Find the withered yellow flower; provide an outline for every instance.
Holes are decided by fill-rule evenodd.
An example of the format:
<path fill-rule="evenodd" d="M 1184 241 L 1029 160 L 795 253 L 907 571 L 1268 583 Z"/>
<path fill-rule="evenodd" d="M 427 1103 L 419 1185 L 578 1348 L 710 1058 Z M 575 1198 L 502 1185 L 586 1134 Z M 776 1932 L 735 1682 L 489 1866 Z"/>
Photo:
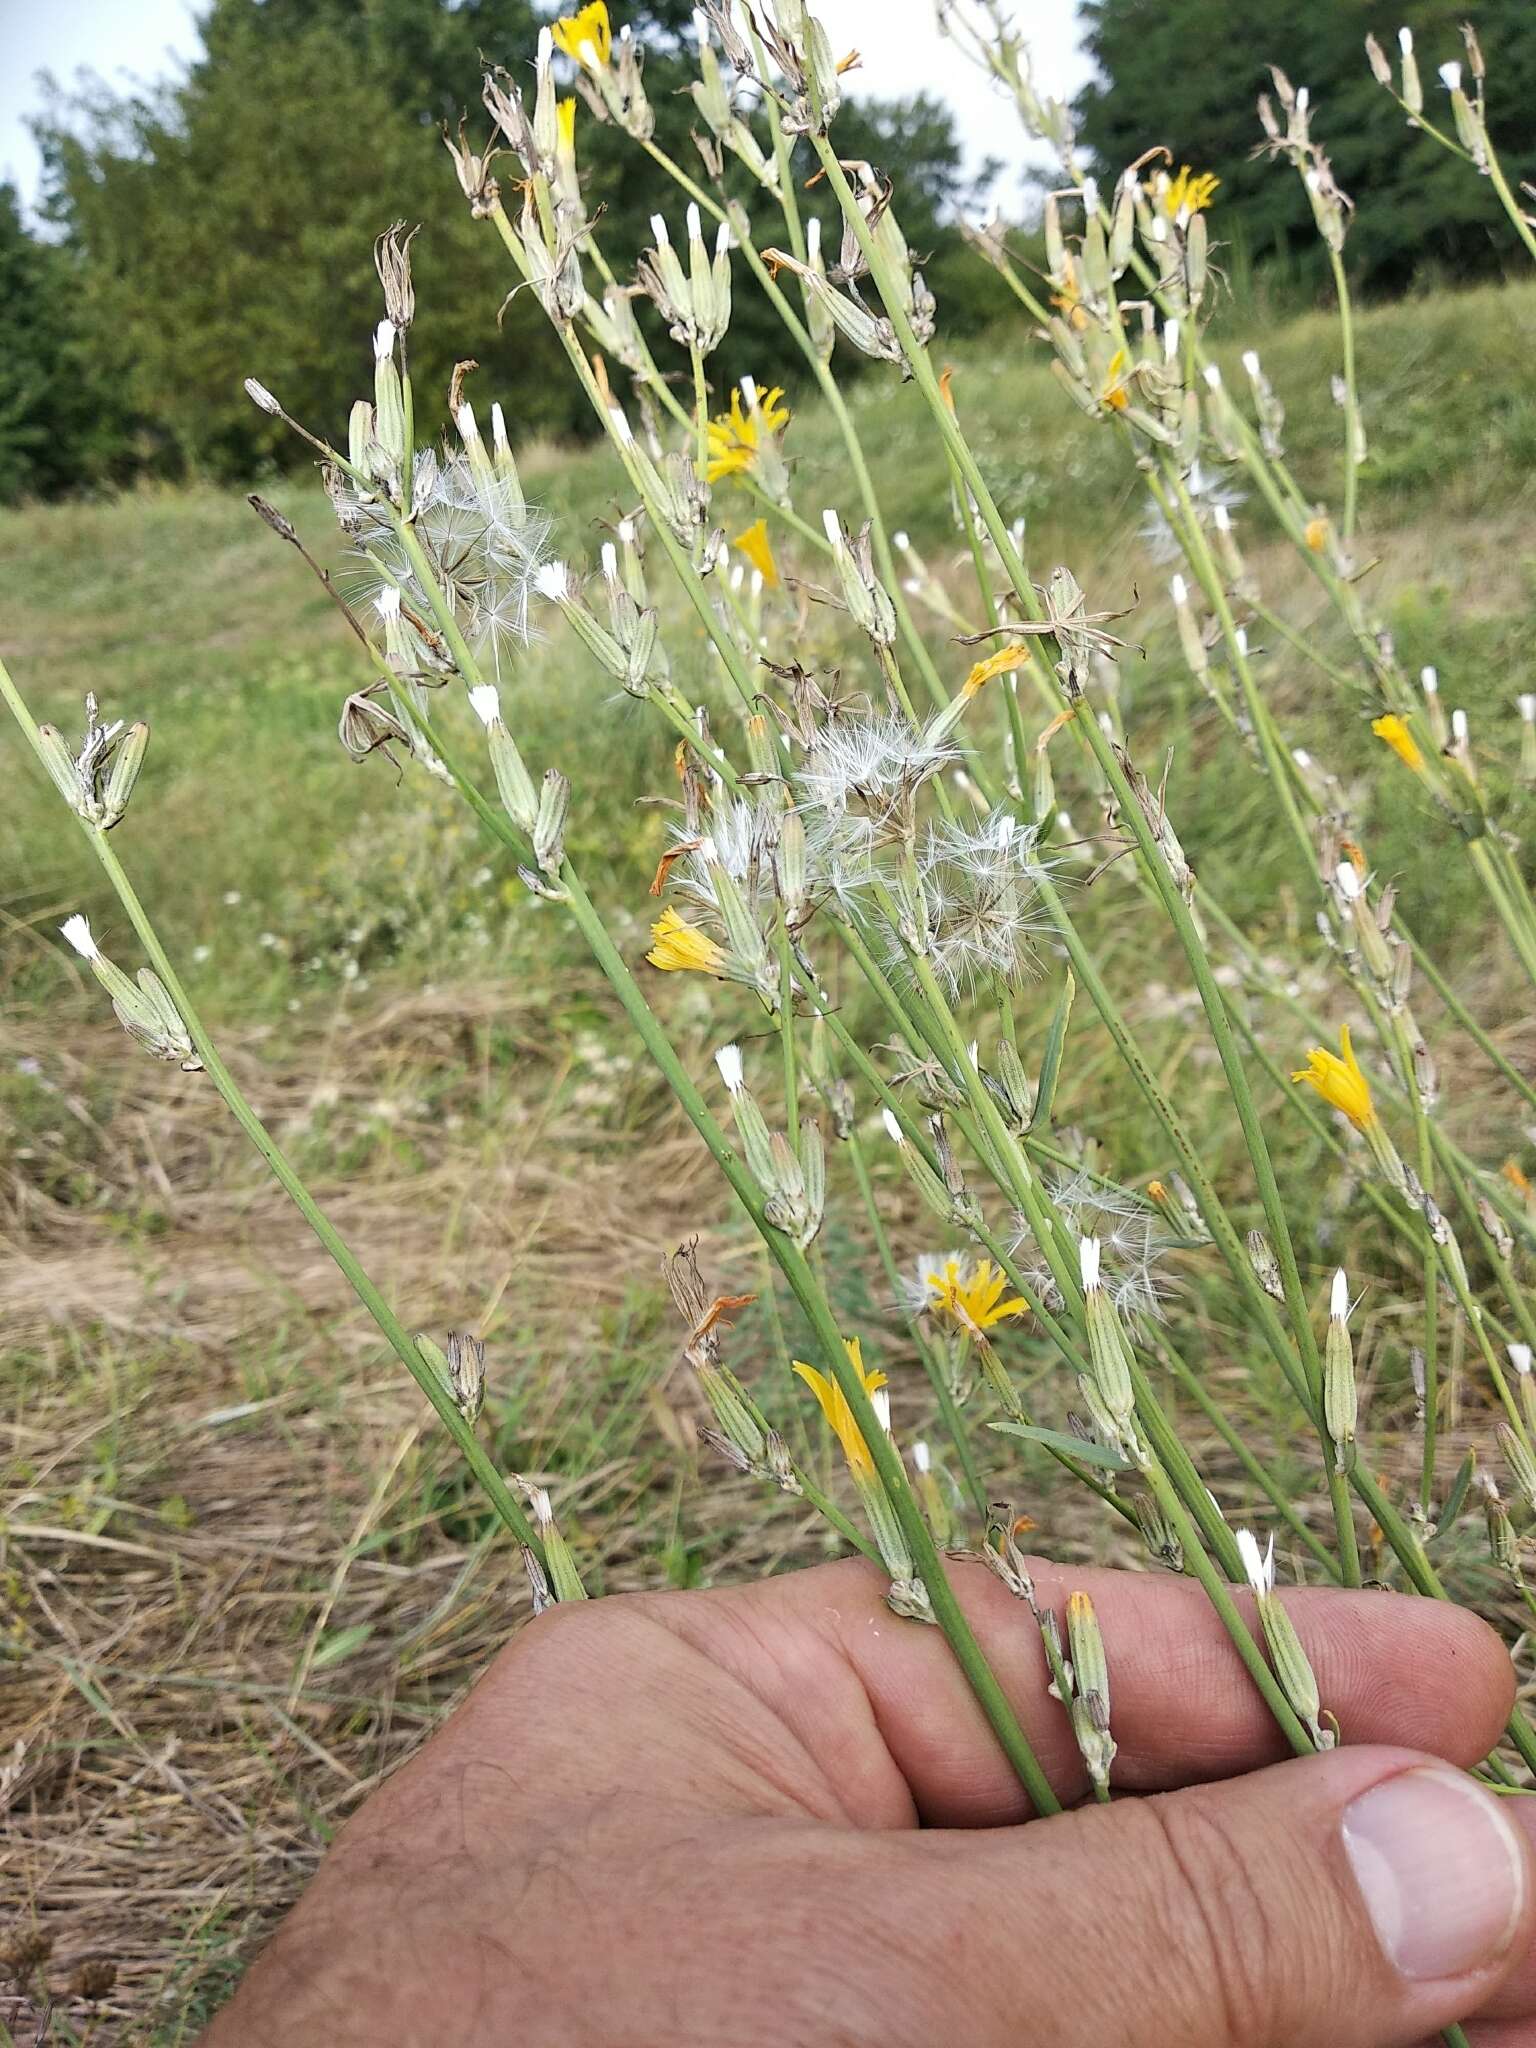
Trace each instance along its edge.
<path fill-rule="evenodd" d="M 947 1313 L 964 1329 L 979 1336 L 1001 1322 L 1024 1313 L 1028 1304 L 1018 1295 L 1002 1299 L 1007 1276 L 987 1258 L 972 1267 L 959 1255 L 950 1255 L 941 1266 L 930 1268 L 923 1276 L 930 1295 L 929 1308 Z"/>
<path fill-rule="evenodd" d="M 1378 1121 L 1368 1084 L 1353 1053 L 1349 1026 L 1341 1027 L 1341 1055 L 1323 1047 L 1309 1048 L 1307 1068 L 1292 1073 L 1292 1081 L 1311 1084 L 1330 1106 L 1344 1114 L 1358 1130 L 1367 1131 Z"/>
<path fill-rule="evenodd" d="M 1323 553 L 1328 541 L 1329 528 L 1327 518 L 1320 516 L 1314 516 L 1304 526 L 1304 539 L 1309 550 L 1316 553 Z"/>
<path fill-rule="evenodd" d="M 826 1420 L 838 1438 L 851 1474 L 857 1479 L 872 1479 L 875 1471 L 873 1458 L 845 1395 L 835 1380 L 803 1362 L 795 1361 L 792 1369 L 812 1390 Z M 862 1361 L 860 1339 L 844 1339 L 845 1349 L 866 1393 L 872 1395 L 886 1385 L 886 1375 L 877 1371 L 865 1372 Z"/>
<path fill-rule="evenodd" d="M 705 932 L 687 923 L 676 910 L 669 908 L 651 926 L 652 948 L 646 956 L 648 963 L 663 971 L 717 972 L 724 957 L 721 947 Z"/>
<path fill-rule="evenodd" d="M 768 535 L 766 519 L 761 517 L 731 541 L 732 546 L 741 552 L 750 564 L 760 572 L 769 587 L 777 588 L 780 580 Z"/>
<path fill-rule="evenodd" d="M 1108 366 L 1104 388 L 1100 395 L 1100 402 L 1113 410 L 1124 410 L 1128 405 L 1127 375 L 1129 364 L 1126 351 L 1122 348 L 1116 350 Z"/>
<path fill-rule="evenodd" d="M 1030 659 L 1030 649 L 1023 642 L 1010 642 L 972 667 L 962 687 L 962 695 L 968 699 L 975 696 L 990 680 L 998 675 L 1018 669 Z"/>
<path fill-rule="evenodd" d="M 1187 165 L 1183 165 L 1175 177 L 1170 177 L 1162 196 L 1163 208 L 1170 219 L 1176 219 L 1182 210 L 1190 214 L 1208 209 L 1221 180 L 1210 172 L 1196 173 Z"/>
<path fill-rule="evenodd" d="M 1388 745 L 1410 770 L 1421 775 L 1425 767 L 1424 757 L 1405 721 L 1398 714 L 1388 713 L 1374 720 L 1371 728 L 1374 734 Z"/>
<path fill-rule="evenodd" d="M 589 47 L 599 65 L 607 65 L 611 51 L 611 28 L 606 0 L 591 0 L 575 14 L 558 18 L 551 26 L 554 45 L 564 54 L 578 62 L 589 63 L 593 60 L 583 54 Z"/>
<path fill-rule="evenodd" d="M 756 410 L 744 403 L 739 385 L 732 390 L 729 410 L 709 423 L 707 480 L 711 483 L 751 470 L 764 435 L 776 433 L 788 424 L 792 415 L 788 408 L 780 404 L 783 394 L 781 386 L 760 393 Z"/>

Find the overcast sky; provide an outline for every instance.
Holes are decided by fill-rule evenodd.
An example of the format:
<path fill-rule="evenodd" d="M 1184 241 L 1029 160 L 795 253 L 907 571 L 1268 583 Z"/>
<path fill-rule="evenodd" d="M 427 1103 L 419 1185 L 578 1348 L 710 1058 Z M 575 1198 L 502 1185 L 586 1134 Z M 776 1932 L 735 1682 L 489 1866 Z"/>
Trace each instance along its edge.
<path fill-rule="evenodd" d="M 43 103 L 36 76 L 46 69 L 67 85 L 82 66 L 95 70 L 114 85 L 164 76 L 197 49 L 194 0 L 0 0 L 0 177 L 14 180 L 27 206 L 36 200 L 40 164 L 24 119 Z M 816 0 L 816 8 L 839 55 L 857 47 L 863 62 L 849 80 L 850 89 L 888 97 L 927 88 L 951 104 L 971 163 L 995 155 L 1009 167 L 1000 193 L 1006 201 L 1016 189 L 1024 152 L 1011 103 L 934 30 L 930 0 Z M 1083 82 L 1088 69 L 1079 49 L 1074 0 L 1016 0 L 1015 15 L 1031 47 L 1041 86 L 1070 94 Z M 609 0 L 616 18 L 622 18 L 622 4 Z"/>

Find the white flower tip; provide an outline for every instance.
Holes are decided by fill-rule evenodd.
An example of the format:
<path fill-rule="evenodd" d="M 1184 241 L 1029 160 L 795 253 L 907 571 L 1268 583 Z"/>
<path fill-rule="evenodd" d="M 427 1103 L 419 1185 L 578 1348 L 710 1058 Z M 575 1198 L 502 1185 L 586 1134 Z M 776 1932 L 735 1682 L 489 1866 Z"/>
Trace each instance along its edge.
<path fill-rule="evenodd" d="M 695 7 L 692 13 L 692 17 L 695 33 L 701 45 L 709 42 L 709 26 L 708 19 L 702 8 Z"/>
<path fill-rule="evenodd" d="M 720 1048 L 714 1055 L 716 1065 L 727 1091 L 733 1095 L 742 1088 L 744 1077 L 743 1059 L 739 1046 L 733 1043 Z"/>
<path fill-rule="evenodd" d="M 1364 884 L 1357 870 L 1350 860 L 1346 859 L 1339 862 L 1336 869 L 1336 882 L 1341 894 L 1350 902 L 1357 900 L 1364 892 Z"/>
<path fill-rule="evenodd" d="M 77 913 L 69 917 L 60 928 L 62 935 L 79 956 L 88 960 L 93 960 L 98 957 L 99 949 L 92 936 L 87 918 L 82 914 Z"/>
<path fill-rule="evenodd" d="M 1231 526 L 1230 515 L 1226 506 L 1217 502 L 1213 512 L 1214 524 L 1219 531 L 1225 532 L 1229 531 Z"/>
<path fill-rule="evenodd" d="M 914 1469 L 921 1475 L 927 1475 L 931 1469 L 931 1456 L 929 1446 L 925 1440 L 915 1440 L 911 1446 Z"/>
<path fill-rule="evenodd" d="M 1306 749 L 1297 748 L 1292 750 L 1292 759 L 1298 767 L 1305 769 L 1311 766 L 1311 755 Z"/>
<path fill-rule="evenodd" d="M 882 1122 L 889 1137 L 899 1146 L 904 1146 L 907 1141 L 899 1121 L 888 1105 L 882 1108 Z"/>
<path fill-rule="evenodd" d="M 663 248 L 669 246 L 669 238 L 667 226 L 664 218 L 659 212 L 651 216 L 650 223 L 653 235 L 658 248 Z"/>
<path fill-rule="evenodd" d="M 546 598 L 558 601 L 566 596 L 568 588 L 568 572 L 564 563 L 556 561 L 541 565 L 535 574 L 534 582 L 538 593 Z"/>
<path fill-rule="evenodd" d="M 1100 210 L 1100 191 L 1096 180 L 1089 176 L 1083 180 L 1081 191 L 1082 203 L 1086 214 L 1091 217 L 1096 216 Z"/>
<path fill-rule="evenodd" d="M 1274 1586 L 1273 1534 L 1262 1553 L 1257 1540 L 1249 1529 L 1238 1529 L 1234 1534 L 1241 1562 L 1250 1586 L 1258 1594 L 1268 1593 Z"/>
<path fill-rule="evenodd" d="M 1455 92 L 1461 88 L 1462 78 L 1462 67 L 1459 61 L 1451 60 L 1439 65 L 1439 78 L 1448 91 Z"/>
<path fill-rule="evenodd" d="M 812 215 L 806 223 L 806 235 L 808 258 L 813 267 L 818 261 L 820 255 L 821 235 L 821 223 L 818 216 Z"/>
<path fill-rule="evenodd" d="M 891 1418 L 890 1397 L 888 1388 L 880 1388 L 871 1392 L 870 1397 L 871 1404 L 881 1428 L 888 1434 L 890 1430 Z"/>
<path fill-rule="evenodd" d="M 1298 110 L 1303 113 L 1307 112 L 1310 102 L 1310 92 L 1308 87 L 1302 86 L 1297 89 L 1295 95 L 1295 102 Z"/>
<path fill-rule="evenodd" d="M 1344 1269 L 1340 1268 L 1335 1271 L 1332 1283 L 1330 1307 L 1330 1318 L 1336 1322 L 1343 1322 L 1347 1320 L 1350 1306 L 1348 1280 Z"/>
<path fill-rule="evenodd" d="M 376 360 L 380 362 L 392 354 L 396 331 L 393 322 L 387 319 L 379 321 L 374 334 L 374 351 Z"/>
<path fill-rule="evenodd" d="M 1204 367 L 1202 372 L 1204 379 L 1211 391 L 1219 391 L 1222 387 L 1222 378 L 1219 366 L 1214 363 L 1208 363 Z"/>
<path fill-rule="evenodd" d="M 1452 710 L 1451 719 L 1452 732 L 1457 742 L 1463 742 L 1468 738 L 1469 730 L 1468 718 L 1464 709 L 1459 708 Z"/>
<path fill-rule="evenodd" d="M 755 407 L 758 403 L 758 388 L 755 380 L 750 374 L 744 373 L 740 377 L 738 387 L 743 398 L 749 407 Z"/>
<path fill-rule="evenodd" d="M 493 441 L 499 452 L 509 449 L 509 442 L 503 409 L 499 402 L 493 402 L 490 413 Z"/>
<path fill-rule="evenodd" d="M 1097 1237 L 1085 1236 L 1079 1240 L 1079 1256 L 1081 1283 L 1085 1293 L 1101 1286 L 1101 1243 Z"/>
<path fill-rule="evenodd" d="M 489 684 L 471 686 L 468 693 L 471 706 L 475 713 L 487 728 L 500 717 L 499 692 L 496 686 Z"/>
<path fill-rule="evenodd" d="M 1257 351 L 1251 349 L 1243 352 L 1241 360 L 1246 374 L 1252 379 L 1256 381 L 1260 374 L 1260 359 Z"/>
<path fill-rule="evenodd" d="M 616 529 L 620 542 L 627 546 L 633 545 L 635 538 L 635 529 L 634 522 L 627 518 L 620 521 Z"/>
<path fill-rule="evenodd" d="M 1521 693 L 1517 699 L 1519 713 L 1523 721 L 1529 723 L 1536 722 L 1536 693 Z"/>
<path fill-rule="evenodd" d="M 1169 318 L 1165 323 L 1163 339 L 1165 358 L 1170 361 L 1177 355 L 1180 339 L 1180 324 L 1177 318 Z"/>
<path fill-rule="evenodd" d="M 1398 29 L 1398 41 L 1401 54 L 1406 57 L 1412 55 L 1414 47 L 1413 30 L 1408 26 L 1404 25 Z"/>
<path fill-rule="evenodd" d="M 717 259 L 724 256 L 732 246 L 732 230 L 729 222 L 723 220 L 717 227 L 715 239 L 715 254 Z"/>
<path fill-rule="evenodd" d="M 380 616 L 386 620 L 397 619 L 401 612 L 401 593 L 397 585 L 387 583 L 380 591 L 375 601 Z"/>
<path fill-rule="evenodd" d="M 690 240 L 701 239 L 701 217 L 699 208 L 696 202 L 690 202 L 686 210 L 686 220 L 687 232 Z"/>
<path fill-rule="evenodd" d="M 601 560 L 604 577 L 611 581 L 616 579 L 618 568 L 617 550 L 613 542 L 603 542 L 601 549 Z"/>
<path fill-rule="evenodd" d="M 837 512 L 831 509 L 824 509 L 822 516 L 823 529 L 829 541 L 835 548 L 840 544 L 842 535 L 841 521 Z"/>
<path fill-rule="evenodd" d="M 551 63 L 553 54 L 553 36 L 551 27 L 547 24 L 539 29 L 536 50 L 536 63 L 542 68 Z"/>
<path fill-rule="evenodd" d="M 1235 645 L 1239 654 L 1246 657 L 1248 650 L 1248 637 L 1246 628 L 1240 626 L 1235 629 L 1234 636 Z"/>
<path fill-rule="evenodd" d="M 621 444 L 627 446 L 632 445 L 634 437 L 633 430 L 622 409 L 615 407 L 610 409 L 610 419 L 615 435 Z"/>
<path fill-rule="evenodd" d="M 910 537 L 905 529 L 894 531 L 892 538 L 893 545 L 899 550 L 905 552 L 910 546 Z"/>
<path fill-rule="evenodd" d="M 1529 1374 L 1532 1369 L 1533 1355 L 1531 1346 L 1521 1342 L 1512 1342 L 1507 1347 L 1509 1360 L 1516 1372 L 1522 1374 Z"/>
<path fill-rule="evenodd" d="M 454 421 L 462 439 L 467 443 L 471 443 L 479 438 L 477 423 L 471 402 L 466 399 L 460 402 L 454 414 Z"/>
<path fill-rule="evenodd" d="M 1188 587 L 1185 578 L 1180 574 L 1175 574 L 1170 582 L 1170 593 L 1176 606 L 1182 607 L 1188 602 Z"/>

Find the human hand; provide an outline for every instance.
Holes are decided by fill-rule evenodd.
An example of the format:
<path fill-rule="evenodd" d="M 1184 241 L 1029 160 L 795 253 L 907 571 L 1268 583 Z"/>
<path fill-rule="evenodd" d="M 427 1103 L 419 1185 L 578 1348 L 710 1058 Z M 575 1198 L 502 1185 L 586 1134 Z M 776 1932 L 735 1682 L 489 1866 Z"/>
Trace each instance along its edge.
<path fill-rule="evenodd" d="M 553 1610 L 519 1634 L 426 1748 L 358 1811 L 202 2048 L 503 2048 L 513 2040 L 542 2048 L 821 2048 L 1033 2048 L 1401 2048 L 1471 2014 L 1473 2048 L 1536 2048 L 1536 1904 L 1528 1801 L 1495 1798 L 1445 1766 L 1476 1763 L 1496 1742 L 1514 1690 L 1506 1651 L 1476 1618 L 1443 1604 L 1380 1593 L 1296 1591 L 1284 1597 L 1349 1747 L 1280 1762 L 1283 1744 L 1200 1589 L 1184 1579 L 1037 1566 L 1039 1597 L 1057 1608 L 1078 1587 L 1092 1594 L 1109 1656 L 1118 1794 L 1141 1794 L 1035 1821 L 939 1632 L 891 1616 L 876 1571 L 855 1559 L 720 1592 L 630 1596 Z M 1029 1613 L 983 1568 L 959 1565 L 954 1580 L 978 1637 L 1060 1796 L 1081 1800 L 1088 1786 Z"/>

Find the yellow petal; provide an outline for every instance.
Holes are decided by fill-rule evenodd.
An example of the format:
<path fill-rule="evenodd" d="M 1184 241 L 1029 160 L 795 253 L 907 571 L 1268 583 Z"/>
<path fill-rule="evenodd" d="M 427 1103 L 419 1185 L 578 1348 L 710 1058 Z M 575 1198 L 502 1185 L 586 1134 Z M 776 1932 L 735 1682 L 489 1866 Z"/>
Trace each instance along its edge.
<path fill-rule="evenodd" d="M 984 685 L 995 676 L 1018 669 L 1030 660 L 1030 650 L 1024 642 L 1010 642 L 993 654 L 973 666 L 962 686 L 962 695 L 969 699 L 977 694 Z"/>
<path fill-rule="evenodd" d="M 780 580 L 768 535 L 766 519 L 761 517 L 731 542 L 762 575 L 766 584 L 772 588 L 778 587 Z"/>
<path fill-rule="evenodd" d="M 722 949 L 708 934 L 686 922 L 675 909 L 668 908 L 651 927 L 652 948 L 646 956 L 648 963 L 662 971 L 683 971 L 716 972 L 724 957 Z"/>
<path fill-rule="evenodd" d="M 1376 736 L 1385 742 L 1410 770 L 1421 775 L 1425 767 L 1425 759 L 1405 721 L 1399 715 L 1390 713 L 1373 720 L 1371 729 Z"/>

